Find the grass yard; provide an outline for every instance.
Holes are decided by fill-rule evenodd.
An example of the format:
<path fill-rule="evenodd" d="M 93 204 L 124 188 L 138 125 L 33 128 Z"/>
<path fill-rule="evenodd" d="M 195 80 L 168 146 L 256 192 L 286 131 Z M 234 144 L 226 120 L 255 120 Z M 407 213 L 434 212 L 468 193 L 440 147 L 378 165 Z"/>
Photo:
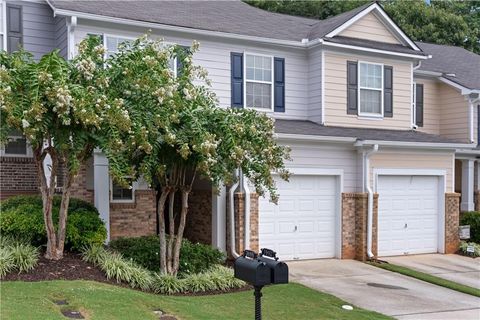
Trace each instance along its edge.
<path fill-rule="evenodd" d="M 429 274 L 421 272 L 405 267 L 393 264 L 388 263 L 383 263 L 381 264 L 372 262 L 368 264 L 390 271 L 395 272 L 418 279 L 427 282 L 444 287 L 464 293 L 472 295 L 480 298 L 480 289 L 475 288 L 471 287 L 452 281 L 448 280 Z"/>
<path fill-rule="evenodd" d="M 159 319 L 153 313 L 153 309 L 160 309 L 181 319 L 252 319 L 254 303 L 253 291 L 247 291 L 220 295 L 206 296 L 161 296 L 101 283 L 88 281 L 66 281 L 58 280 L 41 282 L 1 282 L 0 287 L 1 291 L 0 318 L 13 320 L 18 319 L 49 319 L 60 319 L 65 320 L 60 311 L 61 306 L 54 305 L 53 300 L 67 299 L 70 309 L 81 311 L 89 319 Z M 264 319 L 391 319 L 378 313 L 355 308 L 352 312 L 340 308 L 345 302 L 331 295 L 315 291 L 298 284 L 288 284 L 269 287 L 262 289 L 264 295 L 262 301 Z"/>

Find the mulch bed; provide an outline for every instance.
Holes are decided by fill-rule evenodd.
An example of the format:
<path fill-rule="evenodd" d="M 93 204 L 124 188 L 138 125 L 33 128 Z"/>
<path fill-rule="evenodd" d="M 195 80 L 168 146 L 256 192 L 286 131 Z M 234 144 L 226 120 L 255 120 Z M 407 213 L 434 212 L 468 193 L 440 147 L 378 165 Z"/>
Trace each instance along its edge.
<path fill-rule="evenodd" d="M 37 265 L 33 270 L 26 273 L 21 273 L 13 272 L 6 275 L 1 281 L 24 281 L 31 282 L 57 280 L 89 280 L 111 284 L 123 287 L 128 287 L 128 285 L 107 279 L 105 273 L 92 264 L 84 261 L 79 254 L 69 253 L 65 252 L 63 259 L 57 261 L 44 258 L 43 255 L 40 256 Z M 175 294 L 175 296 L 197 296 L 212 295 L 236 292 L 251 290 L 254 287 L 247 285 L 241 288 L 236 288 L 224 291 L 219 290 L 206 292 L 194 293 L 187 293 Z"/>
<path fill-rule="evenodd" d="M 31 281 L 68 280 L 89 280 L 113 284 L 118 284 L 114 281 L 108 280 L 103 272 L 92 264 L 83 261 L 80 255 L 71 253 L 65 253 L 64 258 L 58 261 L 48 260 L 41 255 L 36 266 L 32 271 L 25 273 L 19 273 L 13 272 L 6 275 L 2 281 Z"/>

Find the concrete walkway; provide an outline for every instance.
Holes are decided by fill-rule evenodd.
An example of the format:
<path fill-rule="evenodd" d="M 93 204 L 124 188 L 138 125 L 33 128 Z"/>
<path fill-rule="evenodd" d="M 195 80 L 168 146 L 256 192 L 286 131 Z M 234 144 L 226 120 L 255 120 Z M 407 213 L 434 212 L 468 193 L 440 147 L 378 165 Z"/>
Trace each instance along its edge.
<path fill-rule="evenodd" d="M 320 291 L 328 292 L 356 306 L 375 311 L 400 319 L 427 319 L 446 320 L 450 319 L 475 320 L 480 319 L 480 298 L 475 297 L 381 269 L 357 261 L 347 260 L 327 259 L 329 260 L 316 260 L 289 262 L 291 280 Z"/>
<path fill-rule="evenodd" d="M 440 254 L 427 254 L 423 255 L 416 255 L 392 257 L 386 257 L 381 259 L 397 265 L 403 266 L 422 272 L 434 275 L 438 277 L 480 289 L 480 258 L 475 259 L 455 254 L 444 255 Z"/>

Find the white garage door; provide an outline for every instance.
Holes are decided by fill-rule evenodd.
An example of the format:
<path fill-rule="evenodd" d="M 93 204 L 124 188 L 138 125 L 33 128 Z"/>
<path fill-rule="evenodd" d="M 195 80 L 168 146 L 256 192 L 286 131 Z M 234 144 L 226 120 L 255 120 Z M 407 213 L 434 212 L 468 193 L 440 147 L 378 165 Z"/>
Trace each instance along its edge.
<path fill-rule="evenodd" d="M 338 195 L 337 188 L 337 180 L 335 176 L 293 175 L 288 182 L 276 180 L 280 197 L 278 205 L 274 205 L 264 198 L 259 200 L 259 239 L 260 247 L 270 248 L 277 252 L 280 259 L 290 260 L 295 259 L 329 258 L 335 256 L 335 219 Z"/>
<path fill-rule="evenodd" d="M 379 194 L 378 213 L 378 256 L 384 256 L 437 252 L 438 246 L 439 198 L 439 178 L 431 176 L 379 176 L 377 190 Z"/>

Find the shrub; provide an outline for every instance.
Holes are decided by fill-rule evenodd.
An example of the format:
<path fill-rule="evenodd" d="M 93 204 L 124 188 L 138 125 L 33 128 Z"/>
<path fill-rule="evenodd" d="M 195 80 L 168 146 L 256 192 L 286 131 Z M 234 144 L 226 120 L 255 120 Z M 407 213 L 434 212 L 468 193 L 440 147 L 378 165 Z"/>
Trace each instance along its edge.
<path fill-rule="evenodd" d="M 480 243 L 480 212 L 477 212 L 473 211 L 471 212 L 465 212 L 461 214 L 460 223 L 460 225 L 470 225 L 470 241 L 477 243 Z"/>
<path fill-rule="evenodd" d="M 12 240 L 11 238 L 5 237 L 2 236 L 0 242 L 0 278 L 3 278 L 7 274 L 15 270 L 18 270 L 18 272 L 24 272 L 32 270 L 36 266 L 38 259 L 38 249 L 29 244 L 27 244 Z"/>
<path fill-rule="evenodd" d="M 2 213 L 0 216 L 0 233 L 5 236 L 10 236 L 36 246 L 40 246 L 46 244 L 47 240 L 43 219 L 42 204 L 41 196 L 16 196 L 8 199 L 0 203 L 0 209 Z M 94 206 L 83 200 L 72 198 L 69 205 L 69 214 L 66 235 L 65 247 L 67 250 L 78 251 L 86 245 L 101 244 L 105 241 L 107 233 L 103 222 L 100 218 L 98 212 Z M 58 215 L 61 198 L 55 195 L 53 203 L 53 217 L 55 224 L 58 220 Z"/>
<path fill-rule="evenodd" d="M 125 257 L 131 259 L 142 266 L 152 271 L 159 271 L 159 240 L 158 236 L 146 236 L 135 238 L 121 238 L 110 242 L 110 248 L 120 253 Z M 209 245 L 193 243 L 184 238 L 180 253 L 180 260 L 179 275 L 184 276 L 188 274 L 192 274 L 204 272 L 214 265 L 224 263 L 225 257 L 223 253 Z"/>
<path fill-rule="evenodd" d="M 7 274 L 11 272 L 15 267 L 15 266 L 12 254 L 10 250 L 4 247 L 0 247 L 0 278 L 2 278 Z"/>
<path fill-rule="evenodd" d="M 480 255 L 480 244 L 479 244 L 472 242 L 461 241 L 460 246 L 459 248 L 462 253 L 466 255 L 470 255 L 474 257 L 479 257 Z M 468 246 L 472 246 L 474 247 L 474 251 L 473 253 L 467 252 L 467 248 Z"/>
<path fill-rule="evenodd" d="M 153 279 L 149 271 L 139 266 L 131 260 L 125 259 L 119 252 L 110 252 L 97 245 L 86 248 L 82 254 L 84 260 L 94 263 L 104 271 L 108 279 L 114 279 L 118 282 L 123 282 L 128 284 L 133 288 L 139 288 L 143 290 L 148 290 L 150 287 Z"/>
<path fill-rule="evenodd" d="M 174 276 L 166 274 L 162 275 L 157 273 L 154 277 L 152 284 L 152 291 L 156 293 L 165 294 L 169 294 L 167 295 L 182 293 L 187 291 L 186 283 L 184 279 L 180 279 Z"/>

